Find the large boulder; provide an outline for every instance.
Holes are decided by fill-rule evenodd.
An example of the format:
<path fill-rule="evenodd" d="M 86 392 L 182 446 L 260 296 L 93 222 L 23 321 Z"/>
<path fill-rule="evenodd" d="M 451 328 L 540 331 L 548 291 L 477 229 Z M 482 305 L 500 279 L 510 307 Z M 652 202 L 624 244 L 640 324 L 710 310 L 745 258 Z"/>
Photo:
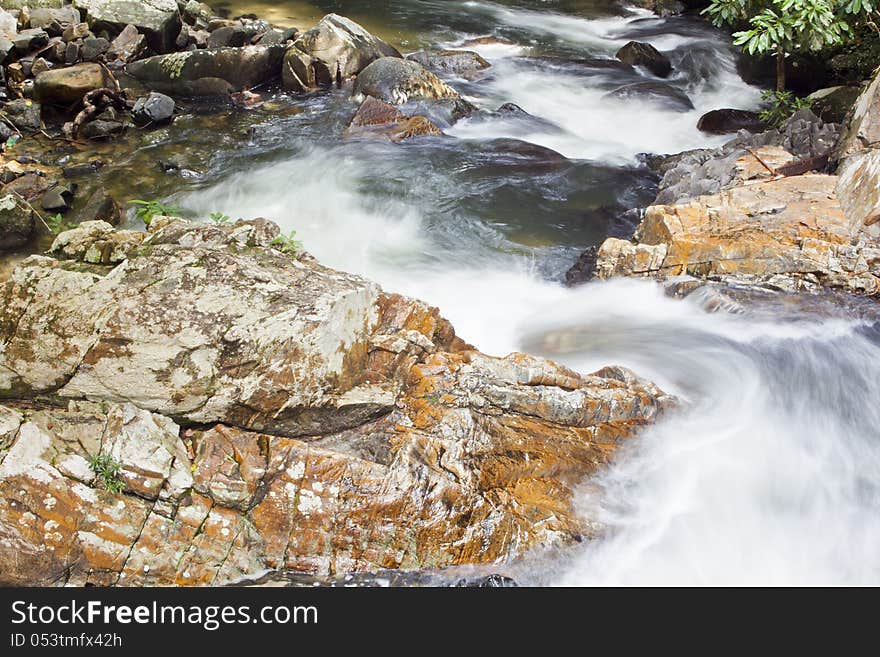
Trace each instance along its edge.
<path fill-rule="evenodd" d="M 664 78 L 669 77 L 672 71 L 672 66 L 668 57 L 649 44 L 635 41 L 630 41 L 616 52 L 617 59 L 632 66 L 639 66 L 646 69 L 656 76 Z"/>
<path fill-rule="evenodd" d="M 177 0 L 74 0 L 72 5 L 82 11 L 92 30 L 96 33 L 107 31 L 112 35 L 117 35 L 129 24 L 133 25 L 145 35 L 150 46 L 155 52 L 166 53 L 174 50 L 175 42 L 181 28 L 181 22 Z"/>
<path fill-rule="evenodd" d="M 292 255 L 273 246 L 279 228 L 261 219 L 216 227 L 156 217 L 147 235 L 94 222 L 58 237 L 50 257 L 33 256 L 19 266 L 3 289 L 0 310 L 0 396 L 8 399 L 0 409 L 0 541 L 0 584 L 211 585 L 278 568 L 316 574 L 498 562 L 517 557 L 534 548 L 569 543 L 594 534 L 598 524 L 575 509 L 575 488 L 606 463 L 616 447 L 676 401 L 621 367 L 582 375 L 548 361 L 519 354 L 493 359 L 469 348 L 431 306 L 384 291 L 366 280 L 322 267 L 306 254 Z M 98 254 L 118 249 L 120 264 L 103 266 Z M 38 394 L 56 403 L 37 407 L 16 401 Z M 118 465 L 109 473 L 91 467 L 97 457 Z"/>
<path fill-rule="evenodd" d="M 22 201 L 18 195 L 9 193 L 0 197 L 0 251 L 15 249 L 25 244 L 33 235 L 35 228 L 35 219 L 33 209 Z"/>
<path fill-rule="evenodd" d="M 111 83 L 110 77 L 102 66 L 96 63 L 84 63 L 68 67 L 45 71 L 36 76 L 34 83 L 34 98 L 43 103 L 68 106 L 80 102 L 85 94 L 93 90 L 106 87 Z"/>
<path fill-rule="evenodd" d="M 697 124 L 698 130 L 711 134 L 724 134 L 735 133 L 741 130 L 755 133 L 764 131 L 766 126 L 757 113 L 745 110 L 724 108 L 710 111 L 700 117 Z"/>
<path fill-rule="evenodd" d="M 836 86 L 817 90 L 808 96 L 810 103 L 810 108 L 822 121 L 833 123 L 843 123 L 856 103 L 862 90 L 855 86 Z"/>
<path fill-rule="evenodd" d="M 768 172 L 757 173 L 762 167 L 751 154 L 742 158 L 741 170 L 748 173 L 749 183 L 733 187 L 720 194 L 701 197 L 674 205 L 655 205 L 648 208 L 633 240 L 607 239 L 597 253 L 596 273 L 601 279 L 622 274 L 663 278 L 685 275 L 743 285 L 755 285 L 790 291 L 818 291 L 829 286 L 854 293 L 874 295 L 880 292 L 880 245 L 851 223 L 836 197 L 837 176 L 813 173 L 776 178 Z M 770 163 L 780 150 L 769 149 L 756 152 L 764 161 Z"/>
<path fill-rule="evenodd" d="M 385 57 L 375 61 L 364 69 L 358 76 L 354 88 L 354 95 L 371 96 L 394 105 L 401 105 L 414 100 L 436 100 L 461 98 L 458 92 L 437 77 L 418 62 L 389 57 Z"/>
<path fill-rule="evenodd" d="M 278 77 L 285 47 L 278 45 L 270 46 L 256 45 L 239 48 L 225 48 L 189 51 L 157 56 L 134 62 L 127 67 L 129 74 L 154 90 L 177 97 L 217 96 L 252 88 Z"/>
<path fill-rule="evenodd" d="M 335 14 L 329 14 L 322 19 L 315 28 L 302 34 L 287 52 L 284 58 L 282 77 L 285 88 L 294 91 L 303 91 L 339 82 L 359 73 L 372 62 L 383 57 L 402 57 L 396 49 L 370 33 L 354 21 Z"/>

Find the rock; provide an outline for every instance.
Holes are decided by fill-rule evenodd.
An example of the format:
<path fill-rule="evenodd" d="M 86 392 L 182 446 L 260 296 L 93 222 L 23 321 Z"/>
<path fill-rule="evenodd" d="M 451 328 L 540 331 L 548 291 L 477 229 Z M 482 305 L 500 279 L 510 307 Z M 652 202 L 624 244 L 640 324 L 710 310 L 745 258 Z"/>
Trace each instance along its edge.
<path fill-rule="evenodd" d="M 0 197 L 0 251 L 5 251 L 17 248 L 27 243 L 33 235 L 35 228 L 35 219 L 33 210 L 29 207 L 14 194 L 6 194 Z"/>
<path fill-rule="evenodd" d="M 252 40 L 260 33 L 259 28 L 253 25 L 239 24 L 223 27 L 210 33 L 207 43 L 207 48 L 232 47 L 239 47 L 250 44 Z"/>
<path fill-rule="evenodd" d="M 284 52 L 284 46 L 256 46 L 237 48 L 223 48 L 212 50 L 199 50 L 152 57 L 128 65 L 128 73 L 152 89 L 177 97 L 191 97 L 221 95 L 252 88 L 270 81 L 278 76 Z"/>
<path fill-rule="evenodd" d="M 96 61 L 110 49 L 110 43 L 107 39 L 99 37 L 100 38 L 88 38 L 84 40 L 81 49 L 81 58 L 86 61 Z"/>
<path fill-rule="evenodd" d="M 88 24 L 95 33 L 106 29 L 111 35 L 117 35 L 129 24 L 133 25 L 147 38 L 150 48 L 159 53 L 167 53 L 173 50 L 174 44 L 181 27 L 180 17 L 176 0 L 74 0 L 72 5 L 84 12 Z"/>
<path fill-rule="evenodd" d="M 606 94 L 604 98 L 626 101 L 632 99 L 644 100 L 658 103 L 678 111 L 689 111 L 694 109 L 694 105 L 685 92 L 669 84 L 656 82 L 639 82 L 621 86 Z"/>
<path fill-rule="evenodd" d="M 61 8 L 32 8 L 30 14 L 30 27 L 45 30 L 49 36 L 61 36 L 65 30 L 72 25 L 80 23 L 81 19 L 79 11 L 71 6 L 66 6 Z"/>
<path fill-rule="evenodd" d="M 16 34 L 18 30 L 18 24 L 17 19 L 4 8 L 0 7 L 0 34 L 4 37 L 10 37 Z"/>
<path fill-rule="evenodd" d="M 656 205 L 648 208 L 632 242 L 610 238 L 599 248 L 596 271 L 600 278 L 623 275 L 668 277 L 687 274 L 698 278 L 791 291 L 818 291 L 826 287 L 843 289 L 847 292 L 872 295 L 880 292 L 880 247 L 849 221 L 836 197 L 837 177 L 823 174 L 807 174 L 756 182 L 731 188 L 719 195 L 705 196 L 677 205 Z"/>
<path fill-rule="evenodd" d="M 124 122 L 117 120 L 111 120 L 98 118 L 86 124 L 79 132 L 80 137 L 91 140 L 101 140 L 114 138 L 124 133 L 127 127 Z"/>
<path fill-rule="evenodd" d="M 81 60 L 81 42 L 73 41 L 67 43 L 64 54 L 64 62 L 69 65 L 75 64 Z"/>
<path fill-rule="evenodd" d="M 49 36 L 45 30 L 41 29 L 28 29 L 20 32 L 12 39 L 15 49 L 20 55 L 25 55 L 49 44 Z"/>
<path fill-rule="evenodd" d="M 32 10 L 36 8 L 52 8 L 56 9 L 61 8 L 64 4 L 64 0 L 2 0 L 2 7 L 6 10 L 22 10 L 25 6 Z"/>
<path fill-rule="evenodd" d="M 335 14 L 329 14 L 321 19 L 316 27 L 302 34 L 284 56 L 282 78 L 285 89 L 296 91 L 304 91 L 331 84 L 358 74 L 372 62 L 383 57 L 402 57 L 396 49 L 371 34 L 355 22 Z"/>
<path fill-rule="evenodd" d="M 206 27 L 214 16 L 214 13 L 210 6 L 197 0 L 188 0 L 183 8 L 183 17 L 189 24 L 193 25 L 200 24 Z"/>
<path fill-rule="evenodd" d="M 686 3 L 679 0 L 654 0 L 651 9 L 659 16 L 664 18 L 683 14 L 687 9 Z"/>
<path fill-rule="evenodd" d="M 3 106 L 2 113 L 16 128 L 22 132 L 36 132 L 42 128 L 41 109 L 40 104 L 28 99 L 19 99 L 10 102 Z"/>
<path fill-rule="evenodd" d="M 598 254 L 598 246 L 592 246 L 583 251 L 576 262 L 566 272 L 564 280 L 566 286 L 571 287 L 588 282 L 595 277 Z"/>
<path fill-rule="evenodd" d="M 86 220 L 73 229 L 61 233 L 54 241 L 49 253 L 59 258 L 99 265 L 113 265 L 123 262 L 141 246 L 146 234 L 134 231 L 116 231 L 110 223 L 102 220 Z"/>
<path fill-rule="evenodd" d="M 710 111 L 700 117 L 697 127 L 700 131 L 712 134 L 722 134 L 735 133 L 742 129 L 753 133 L 762 132 L 766 127 L 757 113 L 738 109 L 719 109 Z"/>
<path fill-rule="evenodd" d="M 125 215 L 124 210 L 103 187 L 99 187 L 91 194 L 83 207 L 76 213 L 74 222 L 80 225 L 92 221 L 98 221 L 108 223 L 114 226 L 120 224 Z"/>
<path fill-rule="evenodd" d="M 368 95 L 359 108 L 346 130 L 346 136 L 381 136 L 389 139 L 393 142 L 398 142 L 422 136 L 437 136 L 443 134 L 441 130 L 427 118 L 422 116 L 407 117 L 395 107 Z"/>
<path fill-rule="evenodd" d="M 429 70 L 439 75 L 453 75 L 468 78 L 473 77 L 492 65 L 477 53 L 472 51 L 450 50 L 444 50 L 439 52 L 421 51 L 408 55 L 406 59 L 417 62 Z"/>
<path fill-rule="evenodd" d="M 358 75 L 354 88 L 354 95 L 372 96 L 393 105 L 401 105 L 414 100 L 436 100 L 461 98 L 457 92 L 417 62 L 391 57 L 384 57 L 373 62 Z"/>
<path fill-rule="evenodd" d="M 616 52 L 617 59 L 632 66 L 639 66 L 645 68 L 658 77 L 664 78 L 669 77 L 672 71 L 672 66 L 669 58 L 660 52 L 650 44 L 633 41 L 630 41 Z"/>
<path fill-rule="evenodd" d="M 40 202 L 42 209 L 50 213 L 64 212 L 70 209 L 71 203 L 74 193 L 74 188 L 70 185 L 57 185 L 44 193 Z"/>
<path fill-rule="evenodd" d="M 126 64 L 130 63 L 139 59 L 146 53 L 148 47 L 146 37 L 138 32 L 137 28 L 133 25 L 129 24 L 122 31 L 112 42 L 107 53 L 107 59 L 110 61 L 116 61 Z"/>
<path fill-rule="evenodd" d="M 777 146 L 788 152 L 792 158 L 799 160 L 818 157 L 830 153 L 841 131 L 838 125 L 824 123 L 808 110 L 802 110 L 793 115 L 781 128 L 757 134 L 741 134 L 718 149 L 690 151 L 667 158 L 659 168 L 662 178 L 654 204 L 672 204 L 704 195 L 711 195 L 735 183 L 736 163 L 748 154 L 748 149 L 757 150 L 767 146 Z"/>
<path fill-rule="evenodd" d="M 171 120 L 173 116 L 175 108 L 175 102 L 170 97 L 160 93 L 152 92 L 149 95 L 139 98 L 135 103 L 132 113 L 136 122 L 143 125 L 150 124 L 159 124 L 167 122 Z"/>
<path fill-rule="evenodd" d="M 62 39 L 65 43 L 69 43 L 89 37 L 91 33 L 88 24 L 84 23 L 73 23 L 65 28 L 62 33 Z"/>
<path fill-rule="evenodd" d="M 19 198 L 23 199 L 29 203 L 33 203 L 47 191 L 52 186 L 53 182 L 40 171 L 30 171 L 22 175 L 2 187 L 0 191 L 0 195 L 13 194 Z"/>
<path fill-rule="evenodd" d="M 810 108 L 821 120 L 831 123 L 843 123 L 859 98 L 861 91 L 860 87 L 850 86 L 837 86 L 818 90 L 807 97 L 811 101 Z"/>
<path fill-rule="evenodd" d="M 42 73 L 34 81 L 34 98 L 43 103 L 55 104 L 69 106 L 80 102 L 87 92 L 107 86 L 110 80 L 105 71 L 99 64 L 91 63 L 84 63 L 65 68 L 55 69 Z"/>
<path fill-rule="evenodd" d="M 42 57 L 39 57 L 35 59 L 33 64 L 31 68 L 31 74 L 35 76 L 52 69 L 52 67 L 47 60 Z"/>
<path fill-rule="evenodd" d="M 596 533 L 596 519 L 575 509 L 575 488 L 605 465 L 618 446 L 677 402 L 621 367 L 581 375 L 549 361 L 518 354 L 496 359 L 467 348 L 436 310 L 420 302 L 384 292 L 368 281 L 323 267 L 305 254 L 295 258 L 269 247 L 279 229 L 264 219 L 216 227 L 157 217 L 146 234 L 95 223 L 58 236 L 52 250 L 56 257 L 32 256 L 13 271 L 0 306 L 0 396 L 22 398 L 44 389 L 69 406 L 36 408 L 11 400 L 0 407 L 0 442 L 7 450 L 0 466 L 0 542 L 10 541 L 15 549 L 0 551 L 0 584 L 207 585 L 283 570 L 323 577 L 351 572 L 499 563 L 541 547 L 563 545 Z M 88 465 L 88 458 L 101 452 L 120 464 L 119 493 L 109 491 Z M 132 239 L 126 258 L 113 267 L 116 244 Z"/>

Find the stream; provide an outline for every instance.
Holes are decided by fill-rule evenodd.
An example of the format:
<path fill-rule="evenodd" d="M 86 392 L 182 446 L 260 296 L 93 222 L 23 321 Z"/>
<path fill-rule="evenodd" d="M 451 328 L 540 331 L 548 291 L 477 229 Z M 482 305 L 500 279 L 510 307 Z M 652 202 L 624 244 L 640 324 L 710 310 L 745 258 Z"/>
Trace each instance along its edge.
<path fill-rule="evenodd" d="M 111 183 L 161 191 L 191 213 L 271 218 L 296 236 L 322 263 L 371 278 L 390 290 L 418 297 L 438 306 L 464 339 L 494 356 L 520 350 L 547 356 L 586 373 L 612 363 L 628 366 L 685 400 L 687 406 L 639 435 L 580 497 L 579 505 L 607 526 L 606 536 L 559 557 L 535 556 L 514 573 L 520 583 L 561 585 L 880 584 L 880 326 L 871 303 L 831 298 L 803 299 L 768 296 L 747 303 L 743 314 L 707 313 L 696 298 L 672 300 L 654 282 L 617 280 L 567 289 L 560 281 L 583 249 L 612 235 L 629 237 L 636 223 L 625 210 L 651 203 L 658 179 L 644 166 L 640 153 L 667 153 L 722 144 L 727 138 L 701 134 L 694 126 L 704 112 L 722 107 L 757 108 L 761 91 L 742 82 L 736 71 L 736 52 L 726 36 L 694 17 L 658 18 L 649 12 L 590 0 L 492 2 L 427 0 L 295 2 L 231 1 L 215 3 L 235 15 L 251 11 L 278 23 L 308 27 L 330 10 L 350 17 L 407 53 L 426 47 L 454 48 L 480 36 L 495 38 L 473 47 L 493 65 L 480 79 L 446 79 L 481 110 L 515 102 L 526 113 L 481 113 L 443 129 L 448 136 L 397 144 L 340 137 L 357 106 L 346 88 L 296 98 L 279 93 L 271 101 L 273 110 L 184 117 L 177 128 L 155 131 L 130 164 L 140 171 L 139 158 L 186 150 L 175 173 L 156 183 L 142 176 Z M 622 85 L 652 79 L 647 72 L 614 65 L 615 50 L 632 39 L 649 42 L 669 55 L 675 71 L 668 81 L 688 94 L 695 108 L 685 112 L 646 98 L 608 99 L 604 94 Z"/>

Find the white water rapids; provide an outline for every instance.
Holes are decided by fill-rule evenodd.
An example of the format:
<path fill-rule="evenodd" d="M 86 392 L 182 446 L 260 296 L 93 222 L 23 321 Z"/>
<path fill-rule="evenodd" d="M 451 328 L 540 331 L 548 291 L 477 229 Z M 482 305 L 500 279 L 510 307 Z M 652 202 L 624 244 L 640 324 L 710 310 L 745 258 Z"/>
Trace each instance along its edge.
<path fill-rule="evenodd" d="M 438 214 L 418 188 L 404 187 L 395 198 L 375 194 L 371 180 L 394 173 L 393 148 L 418 149 L 418 144 L 362 150 L 326 142 L 306 145 L 286 160 L 232 175 L 222 184 L 181 198 L 186 207 L 204 214 L 220 209 L 231 216 L 273 218 L 286 230 L 295 229 L 308 250 L 327 265 L 365 275 L 392 290 L 416 296 L 438 306 L 463 338 L 494 355 L 522 349 L 548 356 L 587 373 L 609 363 L 626 365 L 687 401 L 687 407 L 639 435 L 579 503 L 608 526 L 607 537 L 582 546 L 576 557 L 548 565 L 535 581 L 557 584 L 880 584 L 880 339 L 869 323 L 846 315 L 774 310 L 736 315 L 707 313 L 691 300 L 671 300 L 652 282 L 621 280 L 568 289 L 540 274 L 533 254 L 518 252 L 490 225 L 456 207 Z M 711 77 L 686 84 L 696 110 L 679 114 L 645 102 L 609 103 L 601 98 L 608 88 L 601 75 L 587 78 L 562 70 L 528 68 L 515 58 L 531 45 L 489 46 L 482 51 L 496 69 L 489 82 L 468 86 L 469 96 L 484 107 L 512 101 L 555 127 L 544 129 L 496 121 L 459 123 L 450 134 L 470 141 L 513 136 L 553 148 L 570 157 L 615 164 L 632 161 L 639 152 L 671 152 L 723 142 L 697 132 L 694 125 L 701 112 L 724 106 L 754 107 L 759 92 L 737 78 L 730 49 L 706 36 L 662 33 L 642 38 L 680 56 L 690 48 L 708 48 Z M 460 8 L 530 34 L 614 53 L 645 14 L 592 20 L 544 11 L 521 10 L 483 2 L 465 2 Z M 425 171 L 433 190 L 457 184 L 444 171 Z"/>

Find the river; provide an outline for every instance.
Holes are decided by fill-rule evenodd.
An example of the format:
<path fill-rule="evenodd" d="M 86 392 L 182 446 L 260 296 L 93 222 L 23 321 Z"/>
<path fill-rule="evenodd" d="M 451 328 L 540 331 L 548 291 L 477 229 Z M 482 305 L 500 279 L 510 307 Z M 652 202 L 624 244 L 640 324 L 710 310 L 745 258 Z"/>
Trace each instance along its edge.
<path fill-rule="evenodd" d="M 624 210 L 651 202 L 657 181 L 641 162 L 639 153 L 670 153 L 724 142 L 696 131 L 697 117 L 719 107 L 756 108 L 761 93 L 736 75 L 735 52 L 723 35 L 695 18 L 660 19 L 643 10 L 628 10 L 599 2 L 513 2 L 396 0 L 388 2 L 218 2 L 234 14 L 252 11 L 283 23 L 307 26 L 329 11 L 351 16 L 407 52 L 426 47 L 455 47 L 472 38 L 490 36 L 503 41 L 475 47 L 493 66 L 481 80 L 448 80 L 481 109 L 514 102 L 531 115 L 483 115 L 444 128 L 449 137 L 395 144 L 343 140 L 340 136 L 357 105 L 343 89 L 291 100 L 297 110 L 283 119 L 264 119 L 234 148 L 218 137 L 210 174 L 178 183 L 174 200 L 192 212 L 269 217 L 291 231 L 325 264 L 366 275 L 388 289 L 420 297 L 438 306 L 465 339 L 493 355 L 522 349 L 553 358 L 585 372 L 610 363 L 628 365 L 686 400 L 686 408 L 639 435 L 594 486 L 584 490 L 579 503 L 607 524 L 607 535 L 557 559 L 538 558 L 516 576 L 528 584 L 880 584 L 880 351 L 876 319 L 870 304 L 768 298 L 748 303 L 743 314 L 707 313 L 696 300 L 673 301 L 653 282 L 621 280 L 567 289 L 559 281 L 581 251 L 609 234 L 628 235 L 633 227 Z M 649 42 L 669 54 L 676 71 L 670 81 L 688 94 L 696 109 L 684 112 L 641 99 L 615 102 L 603 97 L 612 88 L 647 77 L 609 64 L 614 52 L 631 38 Z M 569 160 L 560 162 L 511 139 L 554 149 Z"/>

